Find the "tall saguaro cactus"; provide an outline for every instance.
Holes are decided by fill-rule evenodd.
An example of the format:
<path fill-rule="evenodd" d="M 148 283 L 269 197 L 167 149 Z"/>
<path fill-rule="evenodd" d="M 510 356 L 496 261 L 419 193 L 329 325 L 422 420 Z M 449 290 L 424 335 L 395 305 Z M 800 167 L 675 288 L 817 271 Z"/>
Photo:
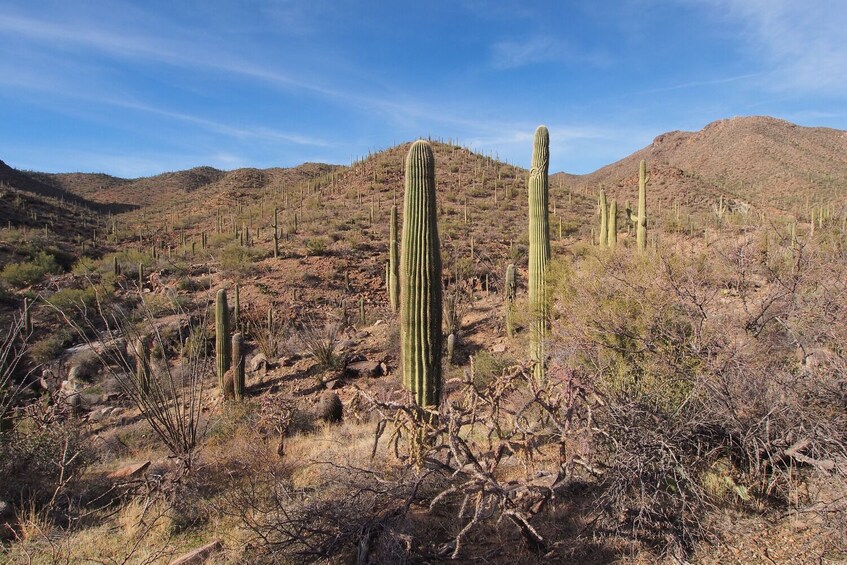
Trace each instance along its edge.
<path fill-rule="evenodd" d="M 606 247 L 608 242 L 608 212 L 606 195 L 604 190 L 600 188 L 599 199 L 600 223 L 599 246 L 602 248 Z"/>
<path fill-rule="evenodd" d="M 607 244 L 610 249 L 614 250 L 617 242 L 617 204 L 616 200 L 614 200 L 609 204 L 608 221 L 608 227 Z"/>
<path fill-rule="evenodd" d="M 411 147 L 406 158 L 404 216 L 401 241 L 400 303 L 401 331 L 401 353 L 403 369 L 403 385 L 412 392 L 416 403 L 421 406 L 435 407 L 439 404 L 441 386 L 442 324 L 441 262 L 437 227 L 434 156 L 430 144 L 419 139 Z"/>
<path fill-rule="evenodd" d="M 639 253 L 644 253 L 646 249 L 647 218 L 646 211 L 646 186 L 649 179 L 646 170 L 646 160 L 641 160 L 639 168 L 639 182 L 638 211 L 637 216 L 633 214 L 631 210 L 627 208 L 627 214 L 629 218 L 636 226 L 636 232 L 637 246 Z"/>
<path fill-rule="evenodd" d="M 514 314 L 514 304 L 516 297 L 517 285 L 515 267 L 514 263 L 507 266 L 505 277 L 505 290 L 506 312 L 506 329 L 508 337 L 513 337 L 514 333 L 513 312 Z"/>
<path fill-rule="evenodd" d="M 274 208 L 274 217 L 272 227 L 273 231 L 272 235 L 273 241 L 273 257 L 278 259 L 279 255 L 279 242 L 280 234 L 278 218 L 278 208 Z"/>
<path fill-rule="evenodd" d="M 398 310 L 400 305 L 399 294 L 398 267 L 398 251 L 397 230 L 398 226 L 397 211 L 397 206 L 395 205 L 391 208 L 389 231 L 389 246 L 388 285 L 391 307 L 394 312 Z"/>
<path fill-rule="evenodd" d="M 216 308 L 215 312 L 216 332 L 216 365 L 219 382 L 219 387 L 223 393 L 225 388 L 224 377 L 230 365 L 229 313 L 226 292 L 224 289 L 219 289 L 216 295 Z"/>
<path fill-rule="evenodd" d="M 232 352 L 233 380 L 233 395 L 235 399 L 239 401 L 243 399 L 244 395 L 245 381 L 245 361 L 243 340 L 243 336 L 241 332 L 237 332 L 233 334 L 231 342 Z"/>
<path fill-rule="evenodd" d="M 548 209 L 549 132 L 543 124 L 537 128 L 535 133 L 531 167 L 528 183 L 529 213 L 529 253 L 528 296 L 532 319 L 530 335 L 530 359 L 535 363 L 534 376 L 540 382 L 544 379 L 544 342 L 548 313 L 545 278 L 547 264 L 551 255 L 549 238 Z"/>

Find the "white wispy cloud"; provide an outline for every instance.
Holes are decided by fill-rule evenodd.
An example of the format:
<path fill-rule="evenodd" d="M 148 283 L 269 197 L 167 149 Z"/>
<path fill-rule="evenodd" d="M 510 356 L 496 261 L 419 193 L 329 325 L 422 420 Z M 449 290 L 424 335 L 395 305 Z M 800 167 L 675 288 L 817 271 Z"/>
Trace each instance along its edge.
<path fill-rule="evenodd" d="M 828 0 L 699 0 L 719 11 L 722 16 L 740 25 L 744 35 L 739 38 L 747 47 L 750 56 L 760 61 L 770 72 L 761 82 L 770 89 L 800 92 L 814 92 L 843 94 L 847 84 L 847 51 L 844 47 L 844 31 L 847 27 L 847 2 Z"/>
<path fill-rule="evenodd" d="M 588 53 L 577 50 L 562 39 L 543 35 L 520 39 L 503 40 L 495 43 L 491 46 L 491 65 L 499 69 L 511 69 L 533 64 L 551 62 L 571 62 L 579 60 L 581 64 L 603 65 L 608 62 L 607 58 L 597 53 Z"/>

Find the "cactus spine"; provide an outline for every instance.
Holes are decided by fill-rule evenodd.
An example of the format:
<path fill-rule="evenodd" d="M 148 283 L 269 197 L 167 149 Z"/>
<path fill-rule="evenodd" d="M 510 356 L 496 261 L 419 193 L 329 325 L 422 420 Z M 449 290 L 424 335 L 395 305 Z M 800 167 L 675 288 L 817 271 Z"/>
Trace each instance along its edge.
<path fill-rule="evenodd" d="M 530 335 L 530 359 L 535 363 L 534 374 L 537 381 L 544 381 L 544 346 L 543 341 L 546 334 L 547 304 L 545 277 L 547 265 L 551 254 L 550 249 L 548 217 L 549 132 L 545 126 L 539 126 L 535 133 L 531 167 L 528 183 L 529 215 L 529 261 L 528 296 L 532 319 Z"/>
<path fill-rule="evenodd" d="M 605 191 L 601 188 L 599 198 L 600 220 L 600 225 L 599 246 L 602 248 L 607 246 L 608 236 L 608 217 L 607 200 Z"/>
<path fill-rule="evenodd" d="M 646 249 L 647 217 L 646 216 L 646 186 L 649 179 L 647 175 L 646 160 L 641 160 L 639 168 L 639 182 L 638 211 L 637 216 L 632 214 L 632 212 L 628 207 L 627 212 L 629 218 L 636 226 L 636 232 L 637 246 L 639 253 L 644 253 Z"/>
<path fill-rule="evenodd" d="M 389 294 L 392 311 L 397 312 L 400 306 L 399 297 L 398 264 L 398 253 L 397 230 L 398 225 L 397 212 L 397 207 L 395 204 L 391 210 L 389 230 L 389 251 L 388 282 Z"/>
<path fill-rule="evenodd" d="M 224 393 L 224 377 L 230 365 L 229 317 L 229 315 L 226 292 L 223 288 L 217 291 L 216 300 L 216 309 L 215 313 L 216 329 L 216 365 L 218 376 L 220 389 Z"/>
<path fill-rule="evenodd" d="M 514 333 L 514 325 L 513 321 L 514 303 L 516 296 L 516 283 L 515 264 L 509 264 L 506 269 L 505 280 L 506 322 L 506 329 L 508 337 L 513 337 Z"/>
<path fill-rule="evenodd" d="M 245 381 L 245 362 L 243 342 L 243 336 L 241 332 L 235 332 L 232 337 L 232 344 L 233 388 L 233 395 L 235 399 L 239 401 L 243 399 L 244 395 Z"/>
<path fill-rule="evenodd" d="M 401 241 L 400 302 L 401 330 L 401 351 L 404 385 L 412 394 L 416 403 L 421 406 L 434 407 L 439 404 L 441 384 L 442 322 L 441 262 L 437 226 L 434 158 L 430 144 L 421 139 L 412 144 L 406 159 L 404 213 Z"/>

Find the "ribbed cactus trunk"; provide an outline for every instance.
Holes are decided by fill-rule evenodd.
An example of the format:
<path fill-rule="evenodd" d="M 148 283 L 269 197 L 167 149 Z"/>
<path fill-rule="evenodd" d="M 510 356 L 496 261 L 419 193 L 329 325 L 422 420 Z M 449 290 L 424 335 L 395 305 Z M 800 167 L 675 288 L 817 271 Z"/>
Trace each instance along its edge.
<path fill-rule="evenodd" d="M 412 144 L 406 159 L 404 209 L 404 218 L 401 241 L 400 304 L 401 330 L 401 351 L 404 385 L 412 394 L 416 403 L 421 406 L 436 407 L 439 403 L 441 386 L 442 322 L 441 262 L 437 226 L 434 158 L 430 144 L 420 139 Z"/>
<path fill-rule="evenodd" d="M 398 311 L 400 304 L 399 294 L 398 257 L 399 253 L 398 248 L 397 233 L 398 229 L 397 206 L 393 205 L 391 210 L 389 232 L 389 254 L 388 277 L 388 284 L 391 307 L 394 312 Z"/>
<path fill-rule="evenodd" d="M 273 258 L 279 258 L 279 238 L 280 234 L 278 218 L 278 208 L 274 208 L 274 217 L 272 226 L 273 230 Z"/>
<path fill-rule="evenodd" d="M 639 168 L 639 181 L 638 212 L 634 218 L 630 212 L 630 218 L 636 225 L 636 233 L 637 247 L 640 254 L 646 252 L 647 234 L 646 196 L 646 187 L 648 180 L 646 169 L 646 160 L 641 160 Z"/>
<path fill-rule="evenodd" d="M 601 189 L 599 197 L 600 223 L 600 230 L 599 245 L 602 249 L 607 246 L 608 238 L 608 214 L 607 201 L 605 191 Z"/>
<path fill-rule="evenodd" d="M 216 309 L 215 313 L 216 329 L 216 367 L 219 380 L 219 386 L 222 392 L 224 392 L 224 378 L 230 364 L 229 314 L 226 293 L 223 288 L 217 291 L 216 300 Z"/>
<path fill-rule="evenodd" d="M 513 337 L 514 333 L 514 323 L 513 319 L 514 311 L 514 304 L 516 297 L 516 292 L 517 288 L 515 267 L 514 263 L 507 266 L 505 277 L 506 326 L 506 332 L 509 337 Z"/>
<path fill-rule="evenodd" d="M 240 320 L 240 289 L 239 284 L 235 284 L 234 291 L 234 300 L 233 319 L 231 325 L 236 331 L 240 331 L 241 327 Z"/>
<path fill-rule="evenodd" d="M 232 337 L 232 344 L 233 388 L 233 396 L 238 402 L 244 398 L 245 380 L 245 358 L 244 351 L 243 336 L 241 332 L 235 332 Z"/>
<path fill-rule="evenodd" d="M 545 277 L 547 265 L 551 254 L 550 249 L 548 217 L 549 132 L 545 126 L 539 126 L 535 133 L 531 167 L 528 184 L 529 212 L 529 254 L 528 297 L 531 317 L 530 340 L 530 358 L 534 365 L 534 374 L 539 383 L 544 380 L 544 342 L 548 312 Z"/>
<path fill-rule="evenodd" d="M 610 249 L 614 250 L 617 242 L 617 203 L 614 199 L 609 206 L 608 221 L 608 229 L 607 244 Z"/>

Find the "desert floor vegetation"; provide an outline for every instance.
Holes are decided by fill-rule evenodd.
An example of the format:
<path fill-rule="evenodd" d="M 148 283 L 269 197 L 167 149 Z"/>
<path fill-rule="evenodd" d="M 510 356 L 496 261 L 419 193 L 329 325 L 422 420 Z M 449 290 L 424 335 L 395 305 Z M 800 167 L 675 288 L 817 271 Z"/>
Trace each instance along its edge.
<path fill-rule="evenodd" d="M 291 169 L 175 172 L 160 182 L 191 184 L 183 199 L 163 198 L 138 209 L 101 213 L 47 200 L 42 213 L 76 217 L 86 230 L 40 231 L 33 226 L 0 227 L 0 319 L 0 403 L 0 560 L 16 563 L 166 563 L 201 547 L 209 563 L 626 562 L 828 562 L 847 557 L 847 238 L 844 199 L 806 200 L 710 170 L 696 174 L 663 160 L 640 154 L 582 179 L 545 174 L 549 262 L 536 268 L 538 235 L 527 235 L 529 172 L 450 142 L 431 140 L 442 272 L 428 280 L 443 296 L 440 405 L 419 407 L 402 384 L 402 323 L 390 297 L 390 219 L 393 205 L 402 210 L 408 143 L 373 153 L 345 167 L 310 164 Z M 646 221 L 638 210 L 640 180 L 646 191 Z M 604 187 L 603 230 L 598 202 L 600 184 Z M 529 297 L 530 268 L 540 291 Z M 513 264 L 514 288 L 504 276 Z M 616 224 L 605 214 L 617 208 Z"/>

